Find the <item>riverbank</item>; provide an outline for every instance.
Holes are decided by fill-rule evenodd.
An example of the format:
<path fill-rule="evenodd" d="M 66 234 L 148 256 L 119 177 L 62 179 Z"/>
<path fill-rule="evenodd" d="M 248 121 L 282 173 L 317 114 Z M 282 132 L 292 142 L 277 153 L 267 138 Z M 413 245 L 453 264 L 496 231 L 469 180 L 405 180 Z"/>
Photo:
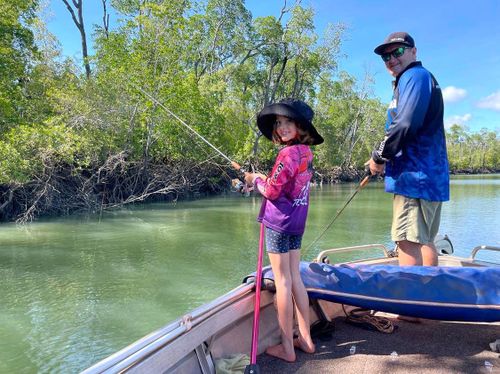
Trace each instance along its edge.
<path fill-rule="evenodd" d="M 27 183 L 0 186 L 0 221 L 24 223 L 48 216 L 62 216 L 76 213 L 91 214 L 99 214 L 106 210 L 115 209 L 131 204 L 158 202 L 168 202 L 217 195 L 231 190 L 231 180 L 238 177 L 237 173 L 226 165 L 221 165 L 211 161 L 194 162 L 190 161 L 165 161 L 161 163 L 132 162 L 126 159 L 126 154 L 119 154 L 109 158 L 102 166 L 85 169 L 77 169 L 70 165 L 62 165 L 45 168 L 37 178 Z M 321 170 L 316 172 L 314 181 L 319 184 L 329 184 L 359 180 L 364 172 L 351 168 L 336 167 L 329 170 Z M 269 170 L 273 165 L 257 165 L 255 170 Z"/>
<path fill-rule="evenodd" d="M 471 175 L 490 174 L 498 174 L 500 173 L 500 169 L 495 169 L 481 168 L 479 169 L 463 169 L 451 170 L 450 173 L 452 175 Z"/>
<path fill-rule="evenodd" d="M 118 154 L 99 167 L 77 170 L 70 165 L 62 165 L 45 169 L 43 173 L 30 183 L 0 186 L 0 221 L 24 223 L 48 216 L 63 216 L 76 213 L 91 214 L 99 214 L 106 210 L 119 208 L 126 205 L 156 202 L 169 202 L 215 195 L 231 191 L 231 179 L 238 177 L 233 169 L 210 161 L 205 161 L 194 164 L 192 162 L 166 161 L 160 164 L 127 161 L 124 155 Z M 333 184 L 355 182 L 359 181 L 365 173 L 363 169 L 334 167 L 333 168 L 316 170 L 313 182 L 317 184 Z M 500 170 L 479 169 L 451 170 L 454 175 L 488 174 L 499 173 Z M 270 169 L 271 165 L 261 165 L 258 169 L 265 170 Z"/>
<path fill-rule="evenodd" d="M 63 216 L 76 213 L 99 214 L 106 210 L 115 209 L 126 205 L 148 202 L 173 201 L 202 196 L 219 194 L 228 189 L 230 179 L 235 176 L 234 172 L 209 161 L 196 163 L 166 161 L 160 164 L 127 161 L 123 155 L 117 155 L 98 168 L 76 169 L 69 165 L 47 168 L 36 179 L 24 184 L 0 185 L 0 221 L 9 222 L 26 223 L 41 217 L 54 216 Z"/>

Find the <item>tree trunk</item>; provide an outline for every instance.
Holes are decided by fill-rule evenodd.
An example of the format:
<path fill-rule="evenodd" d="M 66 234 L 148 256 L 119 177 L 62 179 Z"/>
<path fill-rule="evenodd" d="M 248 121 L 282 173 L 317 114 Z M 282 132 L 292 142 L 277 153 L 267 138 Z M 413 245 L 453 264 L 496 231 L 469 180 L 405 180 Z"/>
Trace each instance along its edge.
<path fill-rule="evenodd" d="M 77 27 L 79 31 L 81 36 L 82 50 L 82 55 L 87 78 L 90 78 L 91 72 L 88 56 L 86 36 L 83 18 L 83 0 L 72 0 L 75 9 L 69 4 L 68 0 L 62 0 L 65 5 L 70 13 L 74 23 Z M 74 14 L 76 9 L 77 14 L 78 15 Z"/>
<path fill-rule="evenodd" d="M 103 6 L 103 26 L 106 38 L 107 40 L 109 37 L 109 15 L 107 12 L 107 8 L 106 4 L 107 0 L 102 0 Z"/>

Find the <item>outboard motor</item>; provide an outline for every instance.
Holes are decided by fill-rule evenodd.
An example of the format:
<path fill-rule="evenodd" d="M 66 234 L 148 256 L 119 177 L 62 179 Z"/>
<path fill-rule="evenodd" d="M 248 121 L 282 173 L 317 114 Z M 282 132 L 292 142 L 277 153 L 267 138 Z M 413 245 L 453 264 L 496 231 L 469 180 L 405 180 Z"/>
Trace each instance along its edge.
<path fill-rule="evenodd" d="M 452 255 L 454 252 L 453 244 L 447 235 L 437 234 L 437 235 L 434 241 L 434 244 L 436 248 L 438 255 Z M 397 257 L 398 255 L 397 248 L 397 244 L 392 251 L 389 251 L 388 257 Z"/>
<path fill-rule="evenodd" d="M 444 235 L 438 234 L 434 240 L 434 244 L 437 250 L 438 254 L 443 255 L 449 255 L 453 254 L 454 250 L 453 245 L 451 241 L 447 235 L 445 233 Z"/>

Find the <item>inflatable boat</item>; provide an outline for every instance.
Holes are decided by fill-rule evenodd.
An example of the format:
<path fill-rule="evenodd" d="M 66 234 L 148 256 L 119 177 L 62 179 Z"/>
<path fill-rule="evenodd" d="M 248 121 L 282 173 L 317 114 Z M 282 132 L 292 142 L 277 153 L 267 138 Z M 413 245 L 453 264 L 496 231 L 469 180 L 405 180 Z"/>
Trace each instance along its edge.
<path fill-rule="evenodd" d="M 367 309 L 423 318 L 449 321 L 492 322 L 500 321 L 500 267 L 455 267 L 441 266 L 437 267 L 423 266 L 372 265 L 356 264 L 331 265 L 313 262 L 301 262 L 300 269 L 302 278 L 310 298 L 351 305 Z M 271 268 L 264 268 L 263 277 L 272 280 L 273 276 Z"/>

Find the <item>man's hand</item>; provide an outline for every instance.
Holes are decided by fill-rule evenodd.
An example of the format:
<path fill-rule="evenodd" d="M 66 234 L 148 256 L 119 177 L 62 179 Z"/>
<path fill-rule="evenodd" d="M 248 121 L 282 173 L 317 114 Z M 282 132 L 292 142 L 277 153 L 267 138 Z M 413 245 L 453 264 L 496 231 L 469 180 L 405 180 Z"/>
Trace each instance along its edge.
<path fill-rule="evenodd" d="M 365 166 L 368 166 L 371 174 L 374 175 L 380 175 L 384 173 L 385 168 L 385 164 L 376 164 L 372 157 L 365 163 Z"/>

